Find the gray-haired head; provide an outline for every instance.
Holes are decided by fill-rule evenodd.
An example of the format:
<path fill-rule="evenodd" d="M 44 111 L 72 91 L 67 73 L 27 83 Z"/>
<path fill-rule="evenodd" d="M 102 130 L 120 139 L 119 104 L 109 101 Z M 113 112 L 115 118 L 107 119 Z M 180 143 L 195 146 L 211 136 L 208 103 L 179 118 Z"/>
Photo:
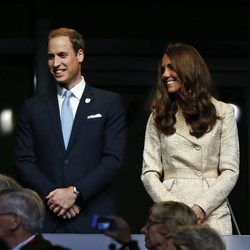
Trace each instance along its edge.
<path fill-rule="evenodd" d="M 1 191 L 0 192 L 0 213 L 7 213 L 14 214 L 20 217 L 20 226 L 26 231 L 32 233 L 38 232 L 42 229 L 45 213 L 45 209 L 44 204 L 42 200 L 37 193 L 29 189 L 6 189 Z"/>
<path fill-rule="evenodd" d="M 190 226 L 180 227 L 179 229 L 176 233 L 173 238 L 173 243 L 177 250 L 226 250 L 226 247 L 224 242 L 218 233 L 213 229 L 207 226 L 192 226 L 188 225 Z"/>
<path fill-rule="evenodd" d="M 9 176 L 2 174 L 0 174 L 0 191 L 4 189 L 8 189 L 10 188 L 17 189 L 22 188 L 20 184 L 13 178 Z"/>
<path fill-rule="evenodd" d="M 173 233 L 179 226 L 192 225 L 196 225 L 197 223 L 197 218 L 193 210 L 187 205 L 181 202 L 171 201 L 163 201 L 161 202 L 155 203 L 150 209 L 150 214 L 153 215 L 156 220 L 162 222 L 162 224 L 168 231 Z"/>

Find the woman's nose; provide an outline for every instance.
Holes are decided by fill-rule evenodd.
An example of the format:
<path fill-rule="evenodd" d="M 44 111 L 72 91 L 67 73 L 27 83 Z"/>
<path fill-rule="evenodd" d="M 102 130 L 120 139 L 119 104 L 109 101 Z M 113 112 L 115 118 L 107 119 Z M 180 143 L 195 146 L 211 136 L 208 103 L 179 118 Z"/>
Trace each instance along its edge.
<path fill-rule="evenodd" d="M 164 70 L 163 74 L 162 75 L 166 77 L 169 77 L 170 75 L 170 70 L 166 67 Z"/>

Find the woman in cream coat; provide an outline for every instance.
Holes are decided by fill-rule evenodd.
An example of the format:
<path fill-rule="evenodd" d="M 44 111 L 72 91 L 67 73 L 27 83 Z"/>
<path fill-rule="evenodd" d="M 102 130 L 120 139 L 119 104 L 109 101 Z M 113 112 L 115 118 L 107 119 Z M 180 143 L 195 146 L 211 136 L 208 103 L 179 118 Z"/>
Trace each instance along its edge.
<path fill-rule="evenodd" d="M 210 92 L 211 82 L 210 74 L 204 61 L 197 50 L 190 45 L 178 43 L 173 43 L 168 46 L 163 56 L 159 71 L 159 76 L 156 93 L 151 103 L 152 112 L 147 123 L 143 156 L 142 181 L 148 193 L 155 202 L 170 200 L 183 202 L 192 207 L 200 224 L 208 224 L 222 235 L 228 235 L 232 234 L 231 216 L 226 199 L 236 183 L 239 173 L 239 148 L 237 127 L 233 107 L 212 97 Z"/>

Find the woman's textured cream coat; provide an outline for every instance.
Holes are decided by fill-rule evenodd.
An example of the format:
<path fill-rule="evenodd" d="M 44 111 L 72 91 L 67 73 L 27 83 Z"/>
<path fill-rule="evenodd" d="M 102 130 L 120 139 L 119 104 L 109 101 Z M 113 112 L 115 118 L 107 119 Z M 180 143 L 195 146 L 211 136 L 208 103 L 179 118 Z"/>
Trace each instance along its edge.
<path fill-rule="evenodd" d="M 231 216 L 227 204 L 226 199 L 229 194 L 235 185 L 239 174 L 239 147 L 237 126 L 232 105 L 224 103 L 213 98 L 212 101 L 216 108 L 217 114 L 221 119 L 217 120 L 216 124 L 212 130 L 198 139 L 190 134 L 190 127 L 187 125 L 181 112 L 177 112 L 175 125 L 176 131 L 173 135 L 167 136 L 159 132 L 154 125 L 153 115 L 151 114 L 148 121 L 146 130 L 143 157 L 143 165 L 141 178 L 145 188 L 153 200 L 155 202 L 167 200 L 181 201 L 190 206 L 196 204 L 204 210 L 207 216 L 206 223 L 215 229 L 222 235 L 228 235 L 232 234 Z"/>

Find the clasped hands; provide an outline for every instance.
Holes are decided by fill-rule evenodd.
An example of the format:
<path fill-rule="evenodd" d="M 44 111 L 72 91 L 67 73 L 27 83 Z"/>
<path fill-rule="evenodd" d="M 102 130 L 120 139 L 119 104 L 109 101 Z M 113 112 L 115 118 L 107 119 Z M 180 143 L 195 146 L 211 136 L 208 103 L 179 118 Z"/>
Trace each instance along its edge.
<path fill-rule="evenodd" d="M 47 200 L 47 204 L 52 211 L 58 216 L 63 218 L 64 219 L 70 219 L 76 217 L 80 212 L 81 208 L 76 204 L 75 203 L 77 197 L 75 193 L 73 191 L 73 186 L 69 186 L 71 187 L 63 188 L 58 188 L 52 191 L 48 194 L 46 198 Z"/>

